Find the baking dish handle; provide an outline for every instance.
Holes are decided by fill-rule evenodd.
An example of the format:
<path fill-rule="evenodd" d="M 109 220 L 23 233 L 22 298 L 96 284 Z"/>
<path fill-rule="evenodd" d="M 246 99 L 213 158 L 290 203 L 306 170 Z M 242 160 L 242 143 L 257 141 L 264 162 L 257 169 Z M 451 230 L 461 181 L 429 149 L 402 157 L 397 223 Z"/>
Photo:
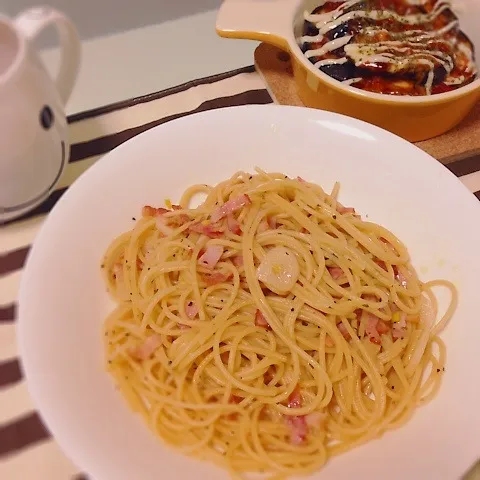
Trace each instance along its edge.
<path fill-rule="evenodd" d="M 289 30 L 292 29 L 293 5 L 297 2 L 292 2 L 292 0 L 225 0 L 221 6 L 218 13 L 216 23 L 216 30 L 219 36 L 227 38 L 247 39 L 261 41 L 274 45 L 285 50 L 289 50 L 287 38 L 289 35 Z"/>

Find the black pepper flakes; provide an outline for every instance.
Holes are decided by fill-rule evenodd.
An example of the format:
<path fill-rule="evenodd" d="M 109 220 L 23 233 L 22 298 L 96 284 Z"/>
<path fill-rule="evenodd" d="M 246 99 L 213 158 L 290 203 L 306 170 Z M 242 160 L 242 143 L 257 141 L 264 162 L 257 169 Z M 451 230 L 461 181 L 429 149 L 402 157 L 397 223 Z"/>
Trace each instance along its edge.
<path fill-rule="evenodd" d="M 188 305 L 189 307 L 193 305 L 193 302 L 191 301 L 189 301 Z"/>
<path fill-rule="evenodd" d="M 442 370 L 443 370 L 444 373 L 445 371 L 445 367 L 444 366 Z"/>
<path fill-rule="evenodd" d="M 293 306 L 290 310 L 291 312 L 295 312 L 293 311 L 295 310 Z"/>
<path fill-rule="evenodd" d="M 105 267 L 104 263 L 103 265 L 102 263 L 101 268 L 104 269 Z"/>
<path fill-rule="evenodd" d="M 395 386 L 392 385 L 391 388 L 393 391 L 395 388 Z"/>
<path fill-rule="evenodd" d="M 131 220 L 136 221 L 136 218 L 134 217 L 131 218 L 133 219 Z"/>
<path fill-rule="evenodd" d="M 250 180 L 254 177 L 250 175 L 249 177 L 249 181 Z"/>
<path fill-rule="evenodd" d="M 336 220 L 337 216 L 335 215 L 334 214 L 332 218 L 335 220 Z"/>
<path fill-rule="evenodd" d="M 437 368 L 437 373 L 440 373 L 441 371 L 442 370 Z"/>
<path fill-rule="evenodd" d="M 148 267 L 147 270 L 150 271 L 151 269 L 152 268 Z"/>

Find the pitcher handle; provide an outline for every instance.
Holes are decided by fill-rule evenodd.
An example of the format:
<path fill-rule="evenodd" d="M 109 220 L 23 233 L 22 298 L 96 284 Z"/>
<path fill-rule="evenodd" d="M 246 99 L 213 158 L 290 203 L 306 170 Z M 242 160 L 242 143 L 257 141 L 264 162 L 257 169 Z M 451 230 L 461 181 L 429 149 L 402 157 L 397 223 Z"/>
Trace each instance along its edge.
<path fill-rule="evenodd" d="M 81 53 L 81 43 L 76 28 L 70 19 L 55 9 L 48 7 L 36 7 L 25 11 L 21 13 L 15 18 L 14 23 L 18 30 L 30 41 L 34 39 L 39 33 L 47 27 L 54 25 L 58 32 L 61 50 L 61 56 L 60 65 L 55 83 L 61 99 L 65 106 L 71 94 L 79 71 Z"/>
<path fill-rule="evenodd" d="M 267 42 L 285 50 L 289 50 L 288 38 L 292 29 L 291 20 L 296 2 L 292 2 L 292 0 L 225 0 L 222 4 L 218 12 L 216 22 L 216 31 L 219 36 L 227 38 L 247 39 Z"/>

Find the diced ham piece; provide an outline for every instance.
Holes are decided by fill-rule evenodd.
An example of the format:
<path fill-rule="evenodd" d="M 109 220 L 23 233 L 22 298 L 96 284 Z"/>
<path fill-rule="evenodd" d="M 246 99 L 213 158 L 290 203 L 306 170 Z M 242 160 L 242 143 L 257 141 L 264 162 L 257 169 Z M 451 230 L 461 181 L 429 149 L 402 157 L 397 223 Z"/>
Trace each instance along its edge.
<path fill-rule="evenodd" d="M 365 330 L 367 335 L 372 343 L 374 343 L 378 345 L 381 344 L 381 338 L 379 333 L 377 330 L 377 328 L 379 320 L 376 316 L 369 313 L 367 313 L 367 324 Z"/>
<path fill-rule="evenodd" d="M 271 382 L 273 379 L 276 372 L 276 367 L 274 366 L 270 366 L 266 372 L 264 374 L 264 382 L 267 383 Z"/>
<path fill-rule="evenodd" d="M 228 215 L 233 213 L 250 204 L 251 204 L 251 201 L 247 194 L 243 194 L 239 196 L 228 201 L 219 207 L 212 213 L 211 218 L 211 222 L 213 223 L 217 222 Z"/>
<path fill-rule="evenodd" d="M 225 274 L 220 272 L 216 272 L 210 275 L 203 275 L 203 279 L 208 286 L 216 285 L 217 284 L 228 281 L 229 280 L 233 277 L 232 273 Z"/>
<path fill-rule="evenodd" d="M 384 261 L 376 259 L 376 260 L 373 261 L 384 270 L 387 271 L 387 267 Z M 398 274 L 398 268 L 396 265 L 392 265 L 392 268 L 394 272 L 394 275 L 397 276 Z"/>
<path fill-rule="evenodd" d="M 308 427 L 306 421 L 305 416 L 285 416 L 285 420 L 290 430 L 290 443 L 293 445 L 301 445 L 305 441 L 308 431 Z"/>
<path fill-rule="evenodd" d="M 297 385 L 290 395 L 288 399 L 288 407 L 291 408 L 300 408 L 302 405 L 302 398 L 298 387 Z"/>
<path fill-rule="evenodd" d="M 262 313 L 259 309 L 256 310 L 255 319 L 255 325 L 259 327 L 265 328 L 269 328 L 270 326 L 266 319 Z"/>
<path fill-rule="evenodd" d="M 383 320 L 379 319 L 376 327 L 377 331 L 380 335 L 388 333 L 390 329 L 389 325 L 385 322 Z"/>
<path fill-rule="evenodd" d="M 302 177 L 298 176 L 297 177 L 297 181 L 299 181 L 301 183 L 306 183 L 306 182 Z"/>
<path fill-rule="evenodd" d="M 227 226 L 228 228 L 233 234 L 240 235 L 242 232 L 240 225 L 240 223 L 234 218 L 233 214 L 229 214 L 228 216 L 227 214 Z"/>
<path fill-rule="evenodd" d="M 233 257 L 232 256 L 232 261 L 235 266 L 240 267 L 244 265 L 243 255 L 237 255 Z"/>
<path fill-rule="evenodd" d="M 395 249 L 392 243 L 383 237 L 379 237 L 379 240 L 387 246 L 391 251 L 395 252 Z"/>
<path fill-rule="evenodd" d="M 337 327 L 340 332 L 345 339 L 345 340 L 349 341 L 351 338 L 351 337 L 345 326 L 342 322 L 341 322 L 337 324 Z"/>
<path fill-rule="evenodd" d="M 262 233 L 268 230 L 269 228 L 269 227 L 268 223 L 266 219 L 263 219 L 259 224 L 257 229 L 257 233 Z"/>
<path fill-rule="evenodd" d="M 157 228 L 163 235 L 168 236 L 172 234 L 173 233 L 173 229 L 169 226 L 168 225 L 168 220 L 162 215 L 158 215 L 160 216 L 156 216 L 156 224 Z"/>
<path fill-rule="evenodd" d="M 325 340 L 325 345 L 328 347 L 334 347 L 335 345 L 335 344 L 332 338 L 327 334 Z M 347 333 L 348 335 L 348 332 Z"/>
<path fill-rule="evenodd" d="M 148 337 L 143 344 L 139 346 L 131 352 L 132 357 L 142 361 L 148 359 L 162 343 L 162 339 L 160 335 L 155 334 Z"/>
<path fill-rule="evenodd" d="M 407 288 L 408 283 L 408 279 L 407 278 L 401 271 L 397 271 L 397 272 L 395 275 L 395 277 L 400 283 L 404 288 Z"/>
<path fill-rule="evenodd" d="M 210 269 L 214 269 L 214 268 L 220 259 L 225 249 L 220 245 L 209 245 L 204 253 L 200 257 L 198 260 L 198 263 L 203 266 Z"/>
<path fill-rule="evenodd" d="M 267 218 L 267 222 L 270 229 L 275 229 L 277 228 L 277 224 L 276 217 L 274 216 L 268 216 Z"/>
<path fill-rule="evenodd" d="M 344 275 L 344 272 L 342 268 L 338 267 L 327 267 L 327 269 L 329 273 L 334 280 L 338 280 L 340 278 Z"/>
<path fill-rule="evenodd" d="M 338 207 L 337 205 L 337 212 L 341 214 L 345 214 L 350 213 L 355 214 L 355 209 L 351 207 L 344 207 L 339 205 Z"/>
<path fill-rule="evenodd" d="M 313 412 L 305 416 L 305 419 L 307 426 L 315 428 L 322 428 L 327 417 L 328 416 L 324 413 L 320 412 Z"/>
<path fill-rule="evenodd" d="M 199 311 L 199 309 L 195 302 L 191 301 L 189 302 L 188 302 L 185 308 L 185 311 L 188 317 L 191 319 L 195 318 Z"/>
<path fill-rule="evenodd" d="M 406 325 L 406 320 L 404 317 L 398 322 L 393 323 L 392 334 L 393 339 L 400 339 L 404 337 L 405 336 L 407 324 Z"/>
<path fill-rule="evenodd" d="M 376 259 L 376 260 L 373 261 L 381 268 L 386 271 L 387 271 L 387 268 L 385 262 L 381 260 Z"/>
<path fill-rule="evenodd" d="M 189 231 L 199 233 L 209 237 L 210 238 L 219 238 L 224 236 L 224 231 L 219 229 L 216 225 L 208 224 L 209 225 L 204 225 L 200 223 L 196 223 L 189 226 Z"/>
<path fill-rule="evenodd" d="M 228 363 L 229 357 L 229 352 L 227 351 L 223 352 L 220 355 L 221 358 L 223 363 Z"/>
<path fill-rule="evenodd" d="M 169 212 L 169 210 L 164 208 L 158 208 L 152 207 L 148 205 L 145 205 L 142 209 L 142 216 L 145 217 L 151 217 L 163 215 L 165 213 Z"/>

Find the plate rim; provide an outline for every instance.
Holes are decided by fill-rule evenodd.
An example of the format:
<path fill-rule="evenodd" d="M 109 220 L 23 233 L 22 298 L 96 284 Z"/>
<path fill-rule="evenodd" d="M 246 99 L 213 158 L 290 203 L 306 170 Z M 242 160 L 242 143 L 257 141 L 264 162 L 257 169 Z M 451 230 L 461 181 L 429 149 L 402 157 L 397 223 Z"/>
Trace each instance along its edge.
<path fill-rule="evenodd" d="M 89 182 L 90 177 L 95 176 L 100 168 L 113 168 L 102 166 L 107 162 L 112 163 L 112 158 L 118 155 L 126 146 L 130 147 L 141 137 L 152 135 L 161 130 L 167 125 L 201 121 L 203 117 L 229 115 L 234 111 L 243 116 L 242 112 L 251 111 L 253 115 L 262 110 L 278 111 L 283 110 L 285 115 L 289 115 L 288 111 L 302 112 L 297 114 L 305 117 L 305 121 L 312 116 L 326 116 L 338 123 L 346 122 L 367 131 L 376 136 L 386 136 L 386 140 L 404 144 L 418 155 L 418 160 L 427 163 L 438 172 L 449 177 L 449 181 L 454 181 L 459 188 L 457 194 L 463 196 L 462 201 L 475 211 L 480 212 L 480 203 L 462 182 L 442 164 L 432 156 L 417 146 L 398 136 L 377 126 L 340 114 L 310 108 L 269 104 L 270 105 L 248 105 L 220 108 L 188 115 L 154 127 L 131 138 L 105 154 L 77 178 L 68 188 L 63 196 L 46 216 L 32 244 L 22 274 L 17 300 L 18 306 L 16 332 L 19 359 L 26 381 L 27 389 L 34 403 L 35 410 L 39 415 L 47 428 L 52 434 L 63 452 L 76 465 L 76 456 L 70 447 L 65 446 L 67 442 L 58 433 L 55 420 L 44 415 L 44 398 L 39 393 L 39 388 L 31 381 L 32 368 L 28 360 L 28 353 L 25 345 L 27 325 L 23 315 L 25 298 L 28 286 L 28 270 L 32 260 L 41 254 L 41 245 L 48 233 L 52 220 L 78 188 L 78 184 L 82 185 Z"/>

